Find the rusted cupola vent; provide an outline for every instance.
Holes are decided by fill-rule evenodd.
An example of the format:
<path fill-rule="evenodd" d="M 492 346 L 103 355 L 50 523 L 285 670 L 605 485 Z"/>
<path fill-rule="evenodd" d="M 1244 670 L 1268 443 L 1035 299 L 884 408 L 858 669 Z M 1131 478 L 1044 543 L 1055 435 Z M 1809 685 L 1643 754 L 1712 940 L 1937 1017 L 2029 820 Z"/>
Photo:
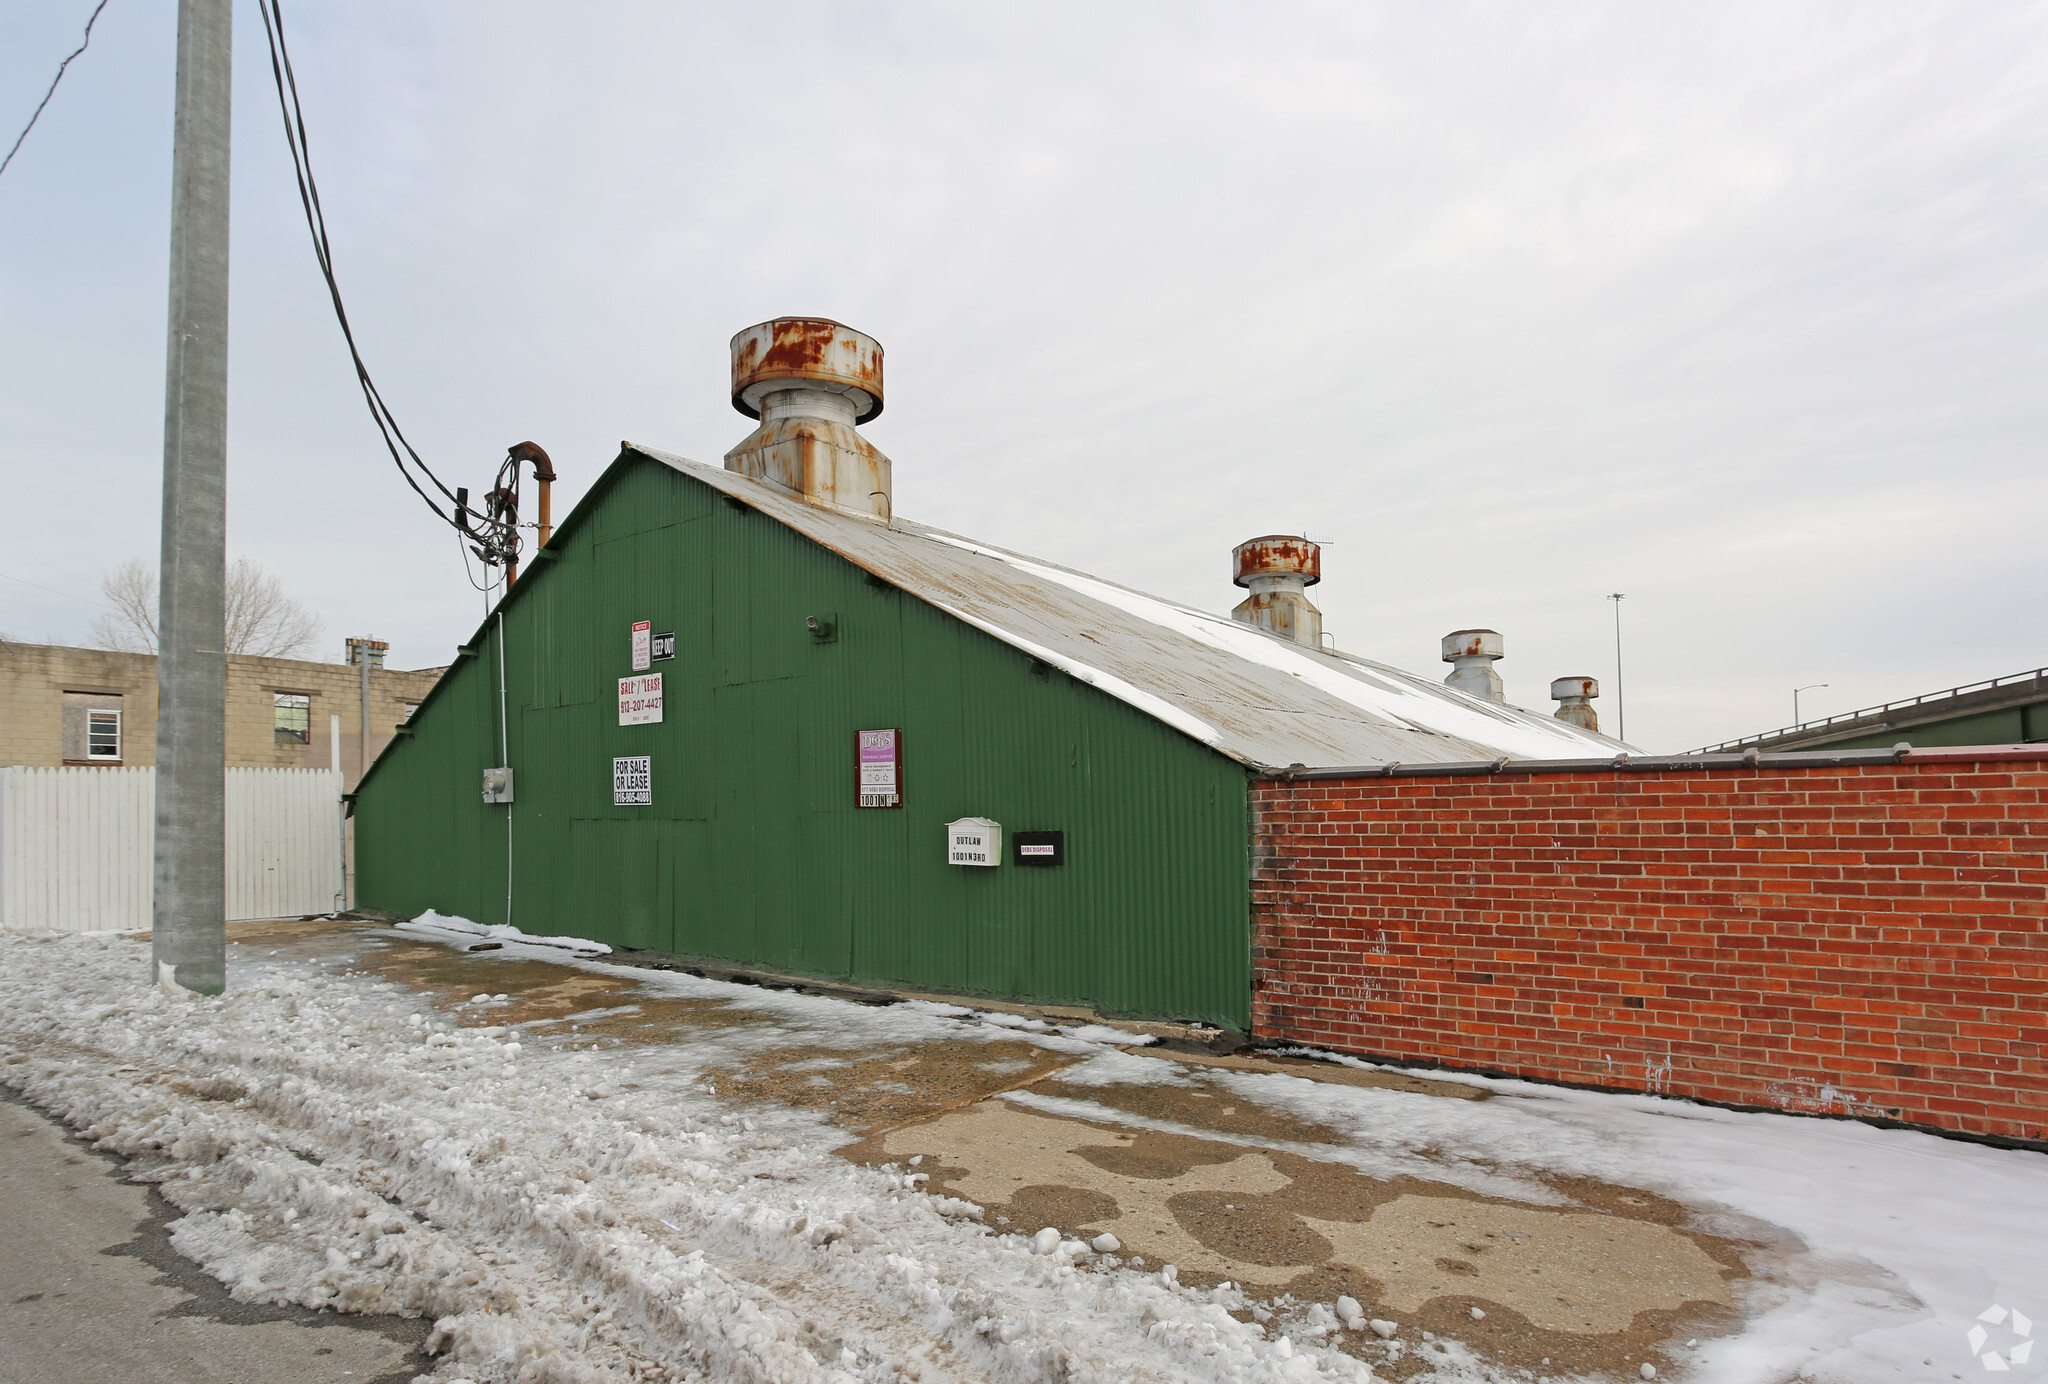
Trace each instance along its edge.
<path fill-rule="evenodd" d="M 1453 671 L 1445 680 L 1447 686 L 1461 690 L 1473 696 L 1496 703 L 1505 703 L 1504 682 L 1492 664 L 1504 656 L 1504 641 L 1498 632 L 1486 629 L 1466 629 L 1447 634 L 1441 641 L 1442 660 L 1454 664 Z"/>
<path fill-rule="evenodd" d="M 1596 712 L 1590 702 L 1599 696 L 1599 685 L 1596 678 L 1585 676 L 1557 678 L 1550 685 L 1550 696 L 1561 704 L 1554 714 L 1556 718 L 1595 732 L 1599 730 Z"/>
<path fill-rule="evenodd" d="M 883 349 L 872 338 L 831 320 L 793 317 L 771 320 L 743 330 L 731 339 L 733 407 L 761 425 L 724 457 L 724 468 L 785 490 L 805 502 L 839 512 L 886 521 L 892 516 L 892 462 L 857 433 L 856 426 L 879 415 L 883 407 Z"/>
<path fill-rule="evenodd" d="M 1270 535 L 1241 542 L 1233 551 L 1234 583 L 1249 590 L 1250 595 L 1231 612 L 1234 619 L 1315 649 L 1322 646 L 1322 616 L 1306 595 L 1306 587 L 1320 582 L 1320 545 L 1301 536 Z"/>

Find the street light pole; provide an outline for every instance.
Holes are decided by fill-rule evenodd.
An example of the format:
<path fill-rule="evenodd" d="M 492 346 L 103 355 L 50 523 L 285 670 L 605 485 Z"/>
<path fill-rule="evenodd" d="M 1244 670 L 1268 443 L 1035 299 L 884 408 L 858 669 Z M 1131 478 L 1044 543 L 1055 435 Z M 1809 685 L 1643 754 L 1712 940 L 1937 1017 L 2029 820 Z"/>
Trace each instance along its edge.
<path fill-rule="evenodd" d="M 1793 727 L 1796 728 L 1803 723 L 1800 718 L 1799 699 L 1800 695 L 1803 691 L 1829 687 L 1829 684 L 1811 684 L 1793 689 L 1794 707 L 1794 718 Z"/>
<path fill-rule="evenodd" d="M 160 587 L 151 980 L 216 995 L 225 987 L 224 814 L 225 620 L 225 492 L 232 0 L 180 0 L 178 14 Z"/>
<path fill-rule="evenodd" d="M 1620 602 L 1625 598 L 1625 592 L 1609 594 L 1608 599 L 1614 603 L 1614 613 L 1616 660 L 1617 738 L 1626 741 L 1625 712 L 1625 692 L 1623 678 L 1621 612 Z"/>

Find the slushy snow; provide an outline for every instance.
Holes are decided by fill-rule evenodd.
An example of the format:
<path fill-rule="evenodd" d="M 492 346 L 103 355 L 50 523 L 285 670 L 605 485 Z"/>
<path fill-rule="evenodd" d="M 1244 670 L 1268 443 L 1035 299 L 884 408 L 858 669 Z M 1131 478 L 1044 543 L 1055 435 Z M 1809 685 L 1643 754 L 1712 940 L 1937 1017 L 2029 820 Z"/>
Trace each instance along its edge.
<path fill-rule="evenodd" d="M 1084 1059 L 1061 1074 L 1065 1087 L 1201 1083 L 1345 1134 L 1343 1146 L 1251 1140 L 1149 1120 L 1086 1099 L 1013 1091 L 1006 1098 L 1050 1113 L 1298 1152 L 1378 1177 L 1408 1175 L 1546 1206 L 1566 1203 L 1544 1174 L 1592 1177 L 1664 1193 L 1696 1209 L 1695 1227 L 1758 1242 L 1742 1333 L 1672 1348 L 1683 1378 L 1719 1384 L 1879 1384 L 1981 1374 L 1967 1335 L 1993 1303 L 2048 1320 L 2048 1158 L 1894 1130 L 1471 1077 L 1493 1097 L 1477 1103 L 1258 1072 L 1190 1068 L 1130 1050 L 1137 1038 L 1111 1029 L 1058 1028 L 933 1002 L 874 1007 L 615 965 L 571 939 L 493 938 L 549 959 L 640 982 L 648 993 L 718 999 L 770 1022 L 678 1030 L 672 1044 L 574 1051 L 549 1036 L 568 1022 L 456 1028 L 403 987 L 349 970 L 346 959 L 276 961 L 234 951 L 231 995 L 214 999 L 147 985 L 148 944 L 122 938 L 0 935 L 0 1081 L 116 1153 L 182 1211 L 172 1242 L 246 1300 L 434 1317 L 439 1379 L 501 1384 L 605 1384 L 673 1378 L 763 1381 L 1365 1381 L 1369 1367 L 1322 1344 L 1338 1326 L 1400 1342 L 1411 1334 L 1346 1297 L 1245 1323 L 1241 1291 L 1183 1289 L 1171 1265 L 1131 1266 L 1110 1234 L 1084 1245 L 1069 1226 L 999 1235 L 970 1203 L 930 1194 L 914 1167 L 859 1168 L 832 1154 L 850 1137 L 813 1113 L 726 1102 L 707 1076 L 782 1046 L 863 1051 L 927 1040 L 1025 1041 Z M 1445 1382 L 1519 1379 L 1439 1337 L 1420 1376 Z M 406 930 L 458 948 L 474 944 L 477 925 L 430 915 Z M 465 1023 L 488 1025 L 504 997 L 481 993 L 456 1006 Z"/>
<path fill-rule="evenodd" d="M 1339 1352 L 1286 1346 L 1161 1273 L 1091 1272 L 977 1223 L 978 1207 L 913 1191 L 900 1171 L 859 1168 L 829 1152 L 846 1137 L 815 1119 L 751 1120 L 707 1092 L 687 1062 L 664 1074 L 669 1048 L 598 1055 L 538 1049 L 497 1028 L 452 1028 L 402 988 L 332 966 L 235 958 L 232 993 L 215 999 L 143 984 L 150 950 L 132 939 L 0 935 L 0 1080 L 132 1165 L 181 1211 L 171 1241 L 244 1300 L 433 1316 L 438 1378 L 490 1384 L 607 1384 L 675 1378 L 760 1381 L 1259 1381 L 1366 1380 L 1369 1370 Z M 793 1014 L 826 1005 L 852 1037 L 929 1023 L 955 1033 L 970 1022 L 661 976 Z M 1048 1047 L 1080 1041 L 1047 1033 Z"/>

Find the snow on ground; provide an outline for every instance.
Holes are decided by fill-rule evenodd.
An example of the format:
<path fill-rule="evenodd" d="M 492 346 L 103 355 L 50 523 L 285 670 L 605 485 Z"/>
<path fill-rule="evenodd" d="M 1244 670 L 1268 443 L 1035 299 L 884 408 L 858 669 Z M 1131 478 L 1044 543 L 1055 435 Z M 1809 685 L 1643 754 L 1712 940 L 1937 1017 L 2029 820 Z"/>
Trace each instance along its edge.
<path fill-rule="evenodd" d="M 453 1029 L 404 988 L 328 964 L 236 955 L 232 994 L 215 1000 L 142 985 L 148 945 L 127 939 L 0 936 L 0 1081 L 127 1156 L 185 1213 L 173 1241 L 245 1298 L 435 1316 L 448 1356 L 434 1377 L 480 1381 L 783 1380 L 1358 1380 L 1370 1372 L 1346 1356 L 1231 1318 L 1232 1294 L 1184 1290 L 1169 1273 L 1077 1270 L 1072 1258 L 978 1224 L 969 1205 L 919 1192 L 914 1171 L 859 1168 L 831 1154 L 848 1136 L 809 1112 L 738 1111 L 704 1077 L 776 1046 L 866 1047 L 968 1037 L 1031 1042 L 1086 1058 L 1061 1074 L 1065 1088 L 1192 1080 L 1186 1066 L 1106 1045 L 1130 1037 L 924 1002 L 880 1008 L 624 967 L 579 953 L 574 939 L 506 939 L 504 948 L 759 1012 L 772 1023 L 690 1029 L 669 1045 L 575 1053 L 508 1029 Z M 1701 1209 L 1701 1227 L 1763 1241 L 1748 1330 L 1691 1351 L 1687 1377 L 1722 1384 L 1868 1384 L 1977 1376 L 1966 1334 L 1992 1303 L 2048 1320 L 2048 1159 L 1900 1131 L 1474 1078 L 1495 1097 L 1478 1103 L 1257 1072 L 1203 1070 L 1245 1099 L 1348 1133 L 1349 1149 L 1299 1149 L 1380 1176 L 1404 1173 L 1542 1204 L 1559 1200 L 1534 1174 L 1559 1173 L 1646 1187 Z M 1433 1380 L 1512 1379 L 1443 1341 Z M 1144 1126 L 1148 1121 L 1087 1102 L 1011 1092 L 1033 1108 Z M 462 948 L 478 935 L 460 920 L 428 919 L 422 934 Z M 2006 1378 L 2048 1378 L 2047 1359 L 2013 1367 Z M 488 1020 L 491 997 L 462 1007 Z"/>
<path fill-rule="evenodd" d="M 1733 1111 L 1686 1102 L 1394 1067 L 1317 1054 L 1347 1066 L 1463 1082 L 1494 1093 L 1489 1101 L 1442 1100 L 1257 1073 L 1206 1073 L 1243 1098 L 1348 1133 L 1353 1145 L 1335 1156 L 1374 1176 L 1419 1176 L 1542 1205 L 1561 1199 L 1527 1175 L 1542 1171 L 1641 1187 L 1704 1210 L 1696 1228 L 1765 1243 L 1747 1330 L 1686 1352 L 1699 1380 L 1722 1384 L 1772 1384 L 1789 1379 L 1835 1384 L 1949 1380 L 1982 1370 L 1967 1337 L 1989 1307 L 2017 1309 L 2029 1319 L 2048 1318 L 2048 1157 L 1850 1122 Z M 1184 1079 L 1173 1064 L 1119 1052 L 1062 1072 L 1065 1086 Z M 1102 1118 L 1084 1103 L 1015 1092 L 1006 1098 L 1052 1113 Z M 2042 1347 L 2021 1376 L 2048 1380 L 2048 1347 Z"/>
<path fill-rule="evenodd" d="M 775 1132 L 735 1113 L 695 1079 L 693 1062 L 659 1072 L 674 1049 L 638 1049 L 618 1057 L 532 1051 L 500 1029 L 452 1030 L 403 989 L 330 967 L 237 958 L 230 995 L 213 999 L 135 983 L 148 967 L 146 942 L 0 936 L 0 1080 L 140 1167 L 183 1212 L 172 1242 L 245 1299 L 433 1315 L 448 1355 L 436 1378 L 571 1384 L 680 1378 L 750 1381 L 1314 1380 L 1367 1378 L 1364 1366 L 1340 1354 L 1272 1338 L 1162 1273 L 1076 1271 L 1068 1254 L 1037 1255 L 1022 1236 L 995 1234 L 962 1214 L 970 1207 L 912 1191 L 914 1174 L 859 1168 L 829 1153 L 846 1136 L 794 1115 Z M 958 1020 L 757 991 L 745 997 L 855 1040 Z M 676 988 L 739 989 L 674 976 Z"/>

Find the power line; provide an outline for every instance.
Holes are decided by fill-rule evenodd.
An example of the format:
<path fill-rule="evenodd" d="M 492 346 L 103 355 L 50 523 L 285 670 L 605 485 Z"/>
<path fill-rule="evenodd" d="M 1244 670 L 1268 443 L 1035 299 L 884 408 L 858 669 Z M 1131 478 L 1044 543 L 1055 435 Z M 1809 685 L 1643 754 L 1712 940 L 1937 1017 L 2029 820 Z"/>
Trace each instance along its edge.
<path fill-rule="evenodd" d="M 102 602 L 80 597 L 4 573 L 0 573 L 0 578 L 16 582 L 49 593 L 109 610 L 115 609 Z"/>
<path fill-rule="evenodd" d="M 478 540 L 477 552 L 490 564 L 516 558 L 519 543 L 516 527 L 502 522 L 497 515 L 473 513 L 467 506 L 467 491 L 453 490 L 443 483 L 409 443 L 377 388 L 358 349 L 334 271 L 332 251 L 316 181 L 311 167 L 307 130 L 283 27 L 281 0 L 257 0 L 267 38 L 276 89 L 300 198 L 319 267 L 353 363 L 360 389 L 389 455 L 407 483 L 437 517 L 468 540 Z M 451 509 L 445 509 L 415 478 L 415 470 L 445 497 Z"/>
<path fill-rule="evenodd" d="M 83 42 L 62 61 L 46 93 L 4 159 L 0 159 L 0 173 L 4 173 L 53 96 L 56 89 L 70 63 L 84 52 L 89 45 L 92 29 L 109 0 L 99 0 L 85 27 Z"/>

